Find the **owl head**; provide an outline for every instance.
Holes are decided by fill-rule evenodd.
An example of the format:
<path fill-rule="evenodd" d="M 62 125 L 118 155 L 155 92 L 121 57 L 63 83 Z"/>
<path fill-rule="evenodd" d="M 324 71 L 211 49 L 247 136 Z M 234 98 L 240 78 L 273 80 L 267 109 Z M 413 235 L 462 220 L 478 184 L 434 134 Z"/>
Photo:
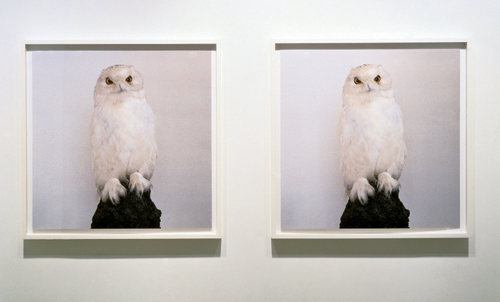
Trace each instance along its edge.
<path fill-rule="evenodd" d="M 101 101 L 114 99 L 122 101 L 124 96 L 132 96 L 138 98 L 144 98 L 143 80 L 141 74 L 131 65 L 114 65 L 103 70 L 97 80 L 94 91 L 94 101 L 96 106 Z"/>
<path fill-rule="evenodd" d="M 381 65 L 363 64 L 365 65 L 358 66 L 352 69 L 346 78 L 343 89 L 343 97 L 344 103 L 350 99 L 350 97 L 356 96 L 361 98 L 361 100 L 371 100 L 375 97 L 393 98 L 391 76 L 385 71 Z"/>

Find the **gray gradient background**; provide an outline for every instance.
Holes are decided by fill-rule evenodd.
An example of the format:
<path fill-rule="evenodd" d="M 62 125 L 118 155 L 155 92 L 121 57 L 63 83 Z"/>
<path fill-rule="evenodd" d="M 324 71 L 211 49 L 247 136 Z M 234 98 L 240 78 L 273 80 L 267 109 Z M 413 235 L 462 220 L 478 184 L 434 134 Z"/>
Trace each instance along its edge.
<path fill-rule="evenodd" d="M 89 125 L 93 110 L 93 90 L 101 70 L 115 64 L 133 65 L 143 75 L 147 101 L 154 110 L 156 138 L 159 151 L 155 172 L 151 180 L 153 185 L 152 199 L 162 212 L 161 228 L 212 228 L 211 111 L 211 51 L 32 51 L 33 93 L 33 229 L 88 229 L 98 203 L 90 158 L 90 136 Z"/>
<path fill-rule="evenodd" d="M 340 50 L 336 49 L 292 50 L 280 50 L 281 162 L 281 199 L 282 229 L 334 229 L 338 227 L 346 202 L 340 166 L 337 126 L 342 107 L 342 88 L 350 69 L 361 64 L 380 64 L 391 74 L 395 99 L 401 107 L 403 114 L 407 155 L 400 182 L 401 186 L 400 199 L 410 211 L 410 228 L 458 228 L 460 224 L 460 51 L 435 49 L 391 50 L 387 49 L 363 50 Z"/>

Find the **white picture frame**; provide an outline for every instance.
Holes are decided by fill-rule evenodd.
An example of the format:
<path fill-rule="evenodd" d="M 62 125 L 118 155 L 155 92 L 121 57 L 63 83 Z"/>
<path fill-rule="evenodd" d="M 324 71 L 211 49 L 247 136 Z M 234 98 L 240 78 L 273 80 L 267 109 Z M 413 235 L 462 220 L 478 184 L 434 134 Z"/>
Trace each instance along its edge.
<path fill-rule="evenodd" d="M 210 41 L 25 41 L 22 46 L 24 64 L 25 154 L 23 213 L 23 239 L 222 239 L 221 154 L 221 117 L 220 72 L 221 53 L 219 42 Z M 146 96 L 155 113 L 156 138 L 159 149 L 156 169 L 151 181 L 154 187 L 151 196 L 156 205 L 162 212 L 160 229 L 90 229 L 92 214 L 99 201 L 95 193 L 96 187 L 90 184 L 92 172 L 88 147 L 85 141 L 90 139 L 89 124 L 93 108 L 93 86 L 102 69 L 115 64 L 134 65 L 143 76 Z M 167 105 L 175 118 L 186 118 L 175 114 L 187 106 L 199 106 L 188 112 L 198 112 L 204 124 L 192 127 L 204 127 L 204 137 L 193 137 L 187 144 L 202 145 L 203 168 L 183 168 L 182 164 L 190 159 L 163 159 L 163 168 L 159 167 L 163 148 L 175 148 L 172 143 L 160 142 L 166 137 L 187 137 L 183 133 L 165 134 L 163 129 L 175 129 L 175 123 L 162 121 L 161 113 L 166 111 Z M 70 184 L 57 187 L 59 178 L 54 171 L 46 173 L 54 178 L 53 184 L 42 180 L 47 166 L 54 166 L 55 162 L 41 165 L 43 155 L 53 152 L 47 149 L 47 144 L 53 144 L 64 166 L 70 166 L 69 170 L 79 169 L 84 176 L 77 180 L 84 184 L 85 189 L 75 187 Z M 176 181 L 170 182 L 170 193 L 161 188 L 163 183 L 181 174 L 184 179 L 195 174 L 193 185 L 187 185 L 175 192 Z M 75 202 L 90 203 L 84 206 L 71 205 L 71 209 L 86 208 L 86 217 L 82 217 L 67 209 L 60 210 L 68 196 L 82 197 L 86 196 Z M 175 105 L 175 96 L 186 97 L 186 93 L 193 90 L 199 94 L 203 102 Z M 154 195 L 156 191 L 180 199 L 175 206 L 182 210 L 161 208 L 166 202 Z M 76 118 L 69 117 L 63 120 L 71 126 L 51 125 L 49 118 L 55 109 L 60 116 L 71 115 L 83 115 Z M 75 102 L 74 97 L 86 105 L 77 105 L 73 111 L 58 108 L 62 102 Z M 77 96 L 57 86 L 62 85 L 86 86 L 75 89 Z M 70 142 L 74 147 L 58 149 L 69 137 L 76 137 L 77 142 Z M 161 172 L 168 169 L 166 163 L 176 163 L 174 172 Z M 65 133 L 71 130 L 52 131 L 60 128 L 79 129 L 77 134 Z M 66 160 L 64 154 L 78 153 L 79 158 Z M 195 195 L 189 187 L 204 187 Z M 190 150 L 169 152 L 182 156 Z M 88 228 L 82 227 L 81 219 L 88 219 Z M 51 76 L 60 84 L 42 80 Z M 185 195 L 196 201 L 181 201 Z M 168 93 L 170 105 L 163 104 Z M 170 87 L 172 91 L 163 91 L 163 86 Z M 71 125 L 72 120 L 78 120 L 79 125 Z M 197 89 L 196 83 L 202 83 L 203 88 Z M 162 84 L 168 79 L 172 80 L 172 84 Z M 169 218 L 173 226 L 163 222 Z M 80 77 L 74 75 L 79 73 L 86 74 Z M 47 72 L 43 77 L 40 71 Z"/>
<path fill-rule="evenodd" d="M 472 105 L 467 99 L 467 65 L 466 54 L 469 42 L 462 40 L 432 41 L 304 41 L 276 40 L 271 42 L 272 153 L 271 239 L 355 239 L 418 238 L 467 238 L 470 231 L 472 205 L 470 196 L 470 162 L 471 146 L 467 144 L 467 139 L 471 134 L 467 122 L 467 113 Z M 400 193 L 401 201 L 410 211 L 410 228 L 370 229 L 339 229 L 339 223 L 346 201 L 338 155 L 338 136 L 336 128 L 342 105 L 342 87 L 350 69 L 363 64 L 381 64 L 392 75 L 395 99 L 402 107 L 407 149 L 407 156 L 400 181 L 402 187 Z M 397 80 L 414 80 L 417 71 L 407 70 L 409 76 L 399 76 L 412 66 L 425 66 L 426 60 L 418 61 L 418 57 L 431 59 L 439 53 L 439 57 L 450 57 L 450 63 L 460 68 L 454 71 L 456 79 L 454 86 L 447 88 L 454 92 L 453 99 L 445 100 L 451 103 L 453 108 L 449 110 L 454 129 L 450 130 L 455 143 L 449 147 L 453 153 L 452 170 L 442 176 L 458 173 L 448 188 L 453 188 L 453 196 L 437 217 L 429 218 L 432 208 L 430 199 L 418 204 L 404 192 L 416 192 L 417 188 L 411 186 L 410 180 L 422 180 L 423 176 L 415 168 L 421 155 L 411 158 L 418 152 L 432 152 L 424 149 L 437 142 L 428 140 L 427 145 L 413 135 L 419 132 L 413 124 L 417 118 L 409 97 L 406 104 L 397 96 L 410 91 L 404 91 L 405 84 L 398 87 Z M 454 211 L 453 217 L 446 217 L 446 206 Z M 444 155 L 424 164 L 430 166 L 443 158 Z M 412 218 L 418 222 L 416 227 L 412 227 Z M 448 137 L 444 129 L 439 135 Z M 430 190 L 436 190 L 436 184 L 432 184 Z M 438 76 L 438 70 L 431 76 Z M 408 178 L 404 173 L 414 175 Z"/>

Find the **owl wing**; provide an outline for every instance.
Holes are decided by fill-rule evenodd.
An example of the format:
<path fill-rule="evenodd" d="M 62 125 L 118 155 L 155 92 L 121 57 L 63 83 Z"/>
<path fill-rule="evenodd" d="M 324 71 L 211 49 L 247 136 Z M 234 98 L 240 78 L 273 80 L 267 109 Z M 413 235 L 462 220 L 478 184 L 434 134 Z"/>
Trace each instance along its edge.
<path fill-rule="evenodd" d="M 127 174 L 129 175 L 135 172 L 138 172 L 144 176 L 148 181 L 152 177 L 155 167 L 158 151 L 155 139 L 154 122 L 154 117 L 152 109 L 150 105 L 145 102 L 143 105 L 135 110 L 136 119 L 133 128 L 136 133 L 132 136 L 134 141 L 129 143 L 134 146 L 130 153 L 130 158 L 127 165 Z"/>
<path fill-rule="evenodd" d="M 384 172 L 388 172 L 396 180 L 400 178 L 403 167 L 406 154 L 406 147 L 404 139 L 404 130 L 402 113 L 399 104 L 395 103 L 383 112 L 385 112 L 386 121 L 384 126 L 382 138 L 383 138 L 383 142 L 379 157 L 375 169 L 377 174 Z"/>

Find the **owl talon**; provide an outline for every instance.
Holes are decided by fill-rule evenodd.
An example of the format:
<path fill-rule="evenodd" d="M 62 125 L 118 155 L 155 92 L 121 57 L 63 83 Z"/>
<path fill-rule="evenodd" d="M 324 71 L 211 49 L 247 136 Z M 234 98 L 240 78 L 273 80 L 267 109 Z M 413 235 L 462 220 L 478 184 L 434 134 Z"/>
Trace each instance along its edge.
<path fill-rule="evenodd" d="M 387 172 L 383 172 L 378 175 L 378 181 L 377 183 L 378 191 L 381 192 L 383 191 L 386 196 L 389 196 L 393 191 L 398 190 L 400 186 L 399 182 L 395 179 Z"/>
<path fill-rule="evenodd" d="M 143 175 L 137 172 L 135 172 L 130 175 L 129 180 L 130 178 L 129 186 L 129 190 L 132 191 L 136 191 L 137 196 L 141 196 L 142 195 L 144 191 L 149 191 L 152 186 L 150 181 L 143 177 Z"/>
<path fill-rule="evenodd" d="M 105 202 L 109 199 L 111 203 L 115 205 L 119 203 L 120 199 L 120 195 L 122 197 L 126 195 L 126 190 L 117 178 L 111 178 L 104 186 L 104 187 L 101 192 L 101 198 L 103 202 Z"/>
<path fill-rule="evenodd" d="M 357 198 L 359 200 L 361 204 L 366 204 L 368 201 L 369 196 L 373 196 L 374 194 L 374 189 L 370 184 L 366 178 L 359 178 L 353 185 L 349 192 L 350 200 L 350 201 L 354 202 Z"/>

